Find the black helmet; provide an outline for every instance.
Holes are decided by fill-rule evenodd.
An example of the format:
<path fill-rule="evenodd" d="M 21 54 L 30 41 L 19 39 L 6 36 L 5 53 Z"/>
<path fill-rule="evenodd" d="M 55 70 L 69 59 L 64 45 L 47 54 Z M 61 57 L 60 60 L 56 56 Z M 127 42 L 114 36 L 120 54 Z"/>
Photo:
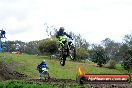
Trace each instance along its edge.
<path fill-rule="evenodd" d="M 64 32 L 64 27 L 60 27 L 59 31 Z"/>

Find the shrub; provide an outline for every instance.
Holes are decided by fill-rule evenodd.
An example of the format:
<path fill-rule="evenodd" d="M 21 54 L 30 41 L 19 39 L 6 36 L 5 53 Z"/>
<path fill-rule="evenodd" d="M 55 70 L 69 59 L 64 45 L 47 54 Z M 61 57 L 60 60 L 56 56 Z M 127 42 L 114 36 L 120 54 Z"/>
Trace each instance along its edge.
<path fill-rule="evenodd" d="M 106 65 L 107 68 L 114 69 L 116 68 L 116 61 L 112 59 L 110 59 Z"/>
<path fill-rule="evenodd" d="M 43 54 L 44 53 L 52 54 L 56 52 L 58 48 L 58 46 L 57 39 L 55 38 L 48 38 L 46 39 L 45 39 L 39 42 L 38 46 L 38 50 Z"/>

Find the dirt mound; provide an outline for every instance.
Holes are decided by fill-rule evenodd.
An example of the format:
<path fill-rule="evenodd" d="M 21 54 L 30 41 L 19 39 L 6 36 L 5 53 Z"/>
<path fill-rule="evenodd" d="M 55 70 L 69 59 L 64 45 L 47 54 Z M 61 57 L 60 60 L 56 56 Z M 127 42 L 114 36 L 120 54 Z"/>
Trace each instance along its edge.
<path fill-rule="evenodd" d="M 3 62 L 0 62 L 0 80 L 4 80 L 17 79 L 22 79 L 27 76 L 25 76 L 25 75 L 13 70 L 14 69 L 12 69 Z"/>

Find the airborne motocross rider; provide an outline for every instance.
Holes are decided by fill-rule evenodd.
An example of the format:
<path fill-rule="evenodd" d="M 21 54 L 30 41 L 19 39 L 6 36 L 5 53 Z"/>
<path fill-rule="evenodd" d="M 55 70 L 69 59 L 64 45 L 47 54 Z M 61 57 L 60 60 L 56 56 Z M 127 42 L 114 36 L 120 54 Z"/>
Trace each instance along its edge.
<path fill-rule="evenodd" d="M 66 42 L 66 40 L 63 40 L 63 38 L 65 35 L 70 38 L 72 39 L 72 37 L 68 34 L 65 32 L 64 31 L 64 27 L 60 27 L 59 31 L 57 31 L 56 38 L 60 39 L 59 40 L 60 45 L 61 44 L 65 44 Z M 58 48 L 62 48 L 64 46 L 62 45 Z"/>

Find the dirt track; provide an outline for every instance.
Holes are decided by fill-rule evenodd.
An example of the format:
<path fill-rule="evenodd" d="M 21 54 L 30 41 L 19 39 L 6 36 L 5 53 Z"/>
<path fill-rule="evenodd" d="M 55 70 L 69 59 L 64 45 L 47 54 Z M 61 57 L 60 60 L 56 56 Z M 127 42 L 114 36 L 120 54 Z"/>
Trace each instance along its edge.
<path fill-rule="evenodd" d="M 62 79 L 50 78 L 49 81 L 46 81 L 38 79 L 31 79 L 26 82 L 30 82 L 43 83 L 48 83 L 54 85 L 52 84 L 57 85 L 59 85 L 59 88 L 64 88 L 64 85 L 70 85 L 68 86 L 72 85 L 71 86 L 76 84 L 78 83 L 74 80 L 68 79 Z M 81 88 L 132 88 L 132 83 L 122 84 L 87 84 L 89 83 L 81 85 Z"/>

